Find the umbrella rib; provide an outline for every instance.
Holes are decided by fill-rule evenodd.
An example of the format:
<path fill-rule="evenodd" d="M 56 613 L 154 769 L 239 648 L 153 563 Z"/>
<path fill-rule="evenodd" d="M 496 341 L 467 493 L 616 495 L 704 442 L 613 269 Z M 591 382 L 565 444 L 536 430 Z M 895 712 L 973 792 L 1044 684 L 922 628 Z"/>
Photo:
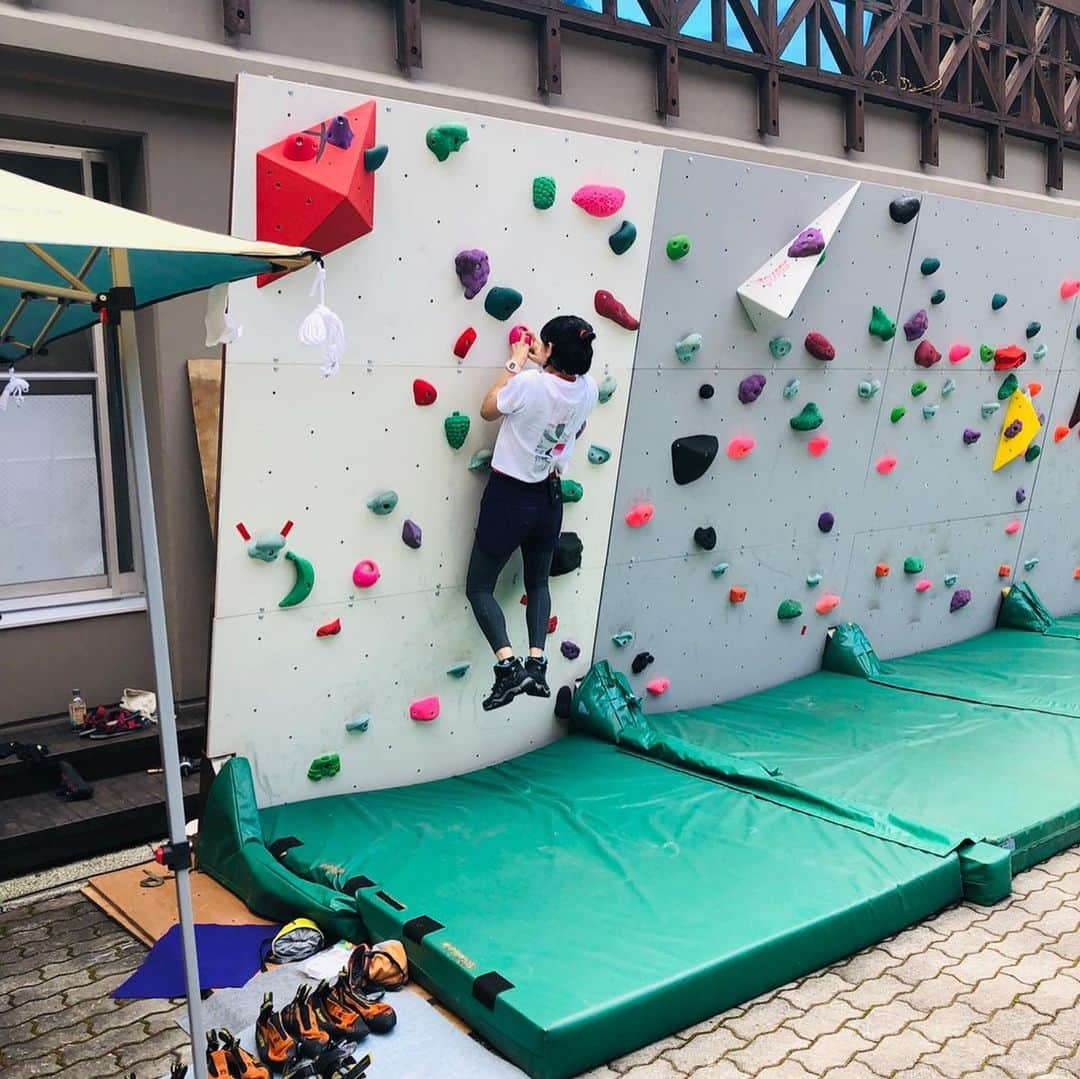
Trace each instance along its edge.
<path fill-rule="evenodd" d="M 51 255 L 37 244 L 27 243 L 26 248 L 68 282 L 73 288 L 84 292 L 91 297 L 96 296 L 86 286 L 79 276 L 72 273 Z M 91 263 L 100 249 L 95 249 Z"/>
<path fill-rule="evenodd" d="M 0 276 L 0 286 L 12 288 L 31 294 L 31 298 L 50 299 L 62 298 L 81 303 L 91 303 L 97 299 L 96 293 L 83 289 L 68 288 L 43 284 L 22 279 Z"/>
<path fill-rule="evenodd" d="M 56 300 L 54 309 L 48 318 L 35 339 L 31 348 L 31 353 L 38 353 L 48 335 L 65 310 L 67 302 L 63 300 Z M 91 268 L 101 251 L 101 247 L 94 247 L 81 267 L 77 276 L 80 281 L 84 278 Z"/>
<path fill-rule="evenodd" d="M 20 298 L 8 319 L 0 329 L 0 343 L 5 342 L 8 337 L 10 332 L 16 321 L 25 309 L 29 302 L 27 298 Z"/>

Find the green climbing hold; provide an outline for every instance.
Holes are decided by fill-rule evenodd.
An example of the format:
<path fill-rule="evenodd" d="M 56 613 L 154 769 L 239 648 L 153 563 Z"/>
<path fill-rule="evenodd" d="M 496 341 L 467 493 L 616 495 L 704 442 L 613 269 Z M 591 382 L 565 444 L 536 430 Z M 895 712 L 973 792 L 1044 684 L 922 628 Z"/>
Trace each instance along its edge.
<path fill-rule="evenodd" d="M 943 583 L 945 587 L 951 588 L 957 583 L 958 577 L 956 574 L 946 574 L 943 578 Z"/>
<path fill-rule="evenodd" d="M 332 753 L 319 756 L 313 759 L 309 767 L 307 775 L 310 781 L 317 781 L 337 775 L 341 769 L 341 762 L 338 754 Z"/>
<path fill-rule="evenodd" d="M 933 404 L 925 404 L 922 409 L 923 418 L 930 421 L 937 413 L 940 406 L 935 403 Z"/>
<path fill-rule="evenodd" d="M 904 559 L 903 568 L 904 573 L 911 575 L 923 572 L 924 568 L 924 562 L 922 558 L 915 556 L 910 556 Z"/>
<path fill-rule="evenodd" d="M 455 411 L 443 421 L 445 434 L 448 444 L 455 450 L 460 449 L 467 437 L 471 426 L 470 417 Z"/>
<path fill-rule="evenodd" d="M 634 639 L 634 633 L 631 631 L 621 631 L 611 637 L 612 643 L 619 647 L 625 647 L 631 643 Z"/>
<path fill-rule="evenodd" d="M 946 298 L 945 290 L 941 289 L 937 289 L 932 294 L 930 299 L 931 305 L 940 305 Z"/>
<path fill-rule="evenodd" d="M 1000 409 L 1000 404 L 996 402 L 985 403 L 980 406 L 980 411 L 982 418 L 987 419 Z"/>
<path fill-rule="evenodd" d="M 601 405 L 607 403 L 615 393 L 618 385 L 616 380 L 613 376 L 609 375 L 603 379 L 598 388 L 598 401 Z"/>
<path fill-rule="evenodd" d="M 1030 572 L 1032 570 L 1039 564 L 1039 558 L 1029 558 L 1024 561 L 1023 566 L 1025 570 Z"/>
<path fill-rule="evenodd" d="M 1042 329 L 1041 324 L 1037 321 L 1032 321 L 1027 326 L 1025 332 L 1028 339 L 1035 337 Z"/>
<path fill-rule="evenodd" d="M 447 675 L 456 679 L 461 679 L 466 675 L 470 668 L 470 663 L 466 661 L 460 661 L 449 666 L 446 670 Z"/>
<path fill-rule="evenodd" d="M 494 286 L 486 294 L 484 304 L 485 311 L 490 315 L 500 321 L 505 321 L 518 309 L 523 301 L 522 294 L 513 288 L 498 286 Z"/>
<path fill-rule="evenodd" d="M 1031 462 L 1037 459 L 1041 453 L 1041 448 L 1038 444 L 1032 443 L 1025 453 L 1025 461 Z"/>
<path fill-rule="evenodd" d="M 997 311 L 1004 307 L 1007 302 L 1007 297 L 1003 294 L 999 293 L 995 293 L 992 298 L 991 305 L 993 310 Z"/>
<path fill-rule="evenodd" d="M 999 401 L 1004 401 L 1011 397 L 1014 392 L 1018 389 L 1019 383 L 1015 373 L 1010 372 L 1002 382 L 998 388 L 997 395 Z"/>
<path fill-rule="evenodd" d="M 583 497 L 583 488 L 581 484 L 571 479 L 562 479 L 560 484 L 561 488 L 561 495 L 563 503 L 573 503 L 580 502 Z"/>
<path fill-rule="evenodd" d="M 902 406 L 897 406 L 890 412 L 890 421 L 894 424 L 898 423 L 903 418 L 906 413 L 906 408 Z"/>
<path fill-rule="evenodd" d="M 730 564 L 726 562 L 720 562 L 711 567 L 710 573 L 714 578 L 718 578 L 724 575 L 730 567 Z"/>
<path fill-rule="evenodd" d="M 1040 343 L 1033 351 L 1032 356 L 1034 360 L 1042 360 L 1047 355 L 1047 345 Z"/>
<path fill-rule="evenodd" d="M 470 459 L 468 465 L 468 469 L 473 472 L 484 472 L 490 470 L 493 453 L 493 450 L 483 449 L 475 452 Z"/>
<path fill-rule="evenodd" d="M 703 341 L 701 333 L 692 333 L 687 335 L 675 344 L 675 355 L 680 362 L 685 364 L 691 361 L 701 349 Z"/>
<path fill-rule="evenodd" d="M 352 733 L 366 733 L 369 727 L 371 716 L 365 714 L 346 721 L 345 726 L 346 731 Z"/>
<path fill-rule="evenodd" d="M 532 186 L 532 199 L 534 207 L 539 210 L 547 210 L 554 204 L 556 196 L 556 181 L 552 176 L 541 175 L 534 178 Z"/>
<path fill-rule="evenodd" d="M 935 257 L 927 257 L 922 260 L 920 267 L 920 272 L 925 276 L 929 276 L 935 273 L 941 266 L 940 260 Z"/>
<path fill-rule="evenodd" d="M 802 614 L 802 605 L 794 599 L 785 599 L 780 604 L 777 612 L 777 616 L 780 621 L 787 621 L 799 618 Z"/>
<path fill-rule="evenodd" d="M 912 397 L 917 397 L 924 393 L 927 390 L 928 386 L 927 382 L 923 380 L 917 380 L 912 383 L 910 392 L 911 392 Z"/>
<path fill-rule="evenodd" d="M 689 237 L 684 234 L 679 234 L 671 237 L 667 242 L 666 250 L 667 257 L 673 261 L 677 261 L 683 258 L 689 253 L 691 245 Z"/>
<path fill-rule="evenodd" d="M 426 134 L 426 144 L 428 148 L 440 162 L 445 162 L 452 153 L 459 151 L 469 139 L 467 128 L 460 124 L 445 124 L 430 128 Z"/>
<path fill-rule="evenodd" d="M 606 447 L 597 444 L 593 444 L 589 447 L 587 456 L 590 463 L 596 465 L 600 465 L 606 463 L 611 458 L 611 450 Z"/>
<path fill-rule="evenodd" d="M 821 582 L 823 578 L 819 572 L 814 574 L 811 574 L 806 577 L 806 585 L 810 588 L 816 588 Z"/>
<path fill-rule="evenodd" d="M 782 360 L 791 352 L 792 344 L 788 338 L 784 337 L 774 337 L 769 341 L 768 346 L 770 353 L 775 360 Z"/>
<path fill-rule="evenodd" d="M 893 338 L 896 332 L 896 322 L 890 318 L 883 308 L 875 305 L 872 309 L 872 315 L 869 327 L 870 335 L 878 337 L 883 341 L 887 341 Z"/>
<path fill-rule="evenodd" d="M 981 362 L 986 363 L 990 362 L 994 359 L 995 353 L 995 349 L 991 346 L 982 343 L 979 347 L 979 353 Z"/>
<path fill-rule="evenodd" d="M 388 490 L 379 493 L 368 500 L 366 504 L 368 509 L 375 514 L 381 516 L 387 515 L 393 512 L 397 505 L 399 500 L 398 494 L 392 490 Z"/>
<path fill-rule="evenodd" d="M 796 416 L 790 418 L 789 423 L 792 429 L 798 431 L 809 431 L 817 429 L 824 422 L 822 414 L 817 404 L 813 402 L 807 402 Z"/>
<path fill-rule="evenodd" d="M 618 229 L 609 236 L 608 242 L 611 249 L 616 255 L 622 255 L 632 246 L 637 237 L 637 228 L 630 220 L 623 220 Z"/>

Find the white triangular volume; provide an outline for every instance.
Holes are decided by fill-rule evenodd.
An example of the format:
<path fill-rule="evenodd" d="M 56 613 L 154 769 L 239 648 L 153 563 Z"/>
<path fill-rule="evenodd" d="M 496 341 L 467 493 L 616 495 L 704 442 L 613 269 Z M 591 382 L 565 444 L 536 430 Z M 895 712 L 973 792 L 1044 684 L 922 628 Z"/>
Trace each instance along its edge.
<path fill-rule="evenodd" d="M 789 318 L 820 260 L 818 256 L 794 258 L 787 253 L 794 237 L 738 288 L 737 295 L 756 330 L 762 328 L 762 324 L 772 320 Z M 827 247 L 860 186 L 856 182 L 848 191 L 805 227 L 820 230 Z"/>

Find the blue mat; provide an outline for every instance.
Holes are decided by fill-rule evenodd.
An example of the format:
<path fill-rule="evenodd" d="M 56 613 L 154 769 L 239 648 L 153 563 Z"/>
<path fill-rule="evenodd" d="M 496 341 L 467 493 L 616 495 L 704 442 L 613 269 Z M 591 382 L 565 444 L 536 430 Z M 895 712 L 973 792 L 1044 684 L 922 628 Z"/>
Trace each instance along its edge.
<path fill-rule="evenodd" d="M 196 928 L 200 988 L 204 990 L 245 985 L 260 968 L 260 946 L 279 931 L 279 925 L 233 925 L 199 924 Z M 176 998 L 185 996 L 185 989 L 180 928 L 175 924 L 152 947 L 138 970 L 112 993 L 116 999 L 150 998 Z"/>

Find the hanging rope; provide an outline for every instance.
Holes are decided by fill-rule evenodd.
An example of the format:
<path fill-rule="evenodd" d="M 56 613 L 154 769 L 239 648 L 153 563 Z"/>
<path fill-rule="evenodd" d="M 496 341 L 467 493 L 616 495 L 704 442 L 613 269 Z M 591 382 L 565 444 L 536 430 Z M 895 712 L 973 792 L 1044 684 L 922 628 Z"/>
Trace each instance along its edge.
<path fill-rule="evenodd" d="M 316 267 L 316 276 L 309 294 L 318 297 L 318 303 L 302 322 L 298 334 L 300 342 L 305 345 L 322 347 L 324 361 L 321 367 L 322 374 L 327 377 L 338 373 L 345 349 L 346 343 L 344 326 L 339 316 L 325 305 L 325 288 L 326 272 L 321 260 Z"/>
<path fill-rule="evenodd" d="M 13 365 L 9 371 L 7 384 L 0 395 L 0 411 L 6 411 L 9 400 L 14 399 L 20 402 L 24 394 L 30 390 L 30 383 L 25 379 L 17 376 Z"/>

